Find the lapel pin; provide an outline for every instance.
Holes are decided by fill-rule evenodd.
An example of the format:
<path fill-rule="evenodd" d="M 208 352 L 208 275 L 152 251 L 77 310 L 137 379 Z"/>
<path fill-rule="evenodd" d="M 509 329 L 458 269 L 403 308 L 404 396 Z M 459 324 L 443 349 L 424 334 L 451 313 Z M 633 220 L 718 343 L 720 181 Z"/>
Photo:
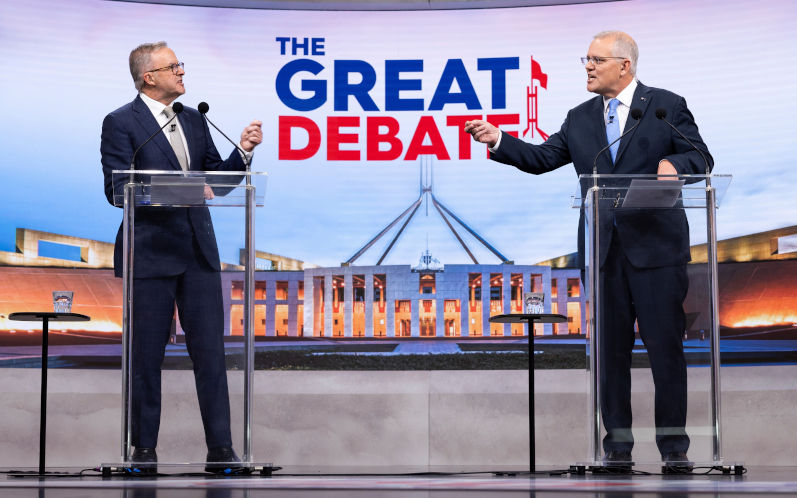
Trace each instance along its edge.
<path fill-rule="evenodd" d="M 647 100 L 646 97 L 642 97 L 640 98 L 643 102 Z"/>

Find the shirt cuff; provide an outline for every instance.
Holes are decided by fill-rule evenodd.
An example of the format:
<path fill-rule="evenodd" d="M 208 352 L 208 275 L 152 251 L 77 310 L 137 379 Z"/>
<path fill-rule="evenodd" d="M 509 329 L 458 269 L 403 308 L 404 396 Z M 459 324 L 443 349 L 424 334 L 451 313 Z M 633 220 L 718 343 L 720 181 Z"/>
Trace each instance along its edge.
<path fill-rule="evenodd" d="M 238 145 L 239 149 L 239 153 L 244 161 L 246 163 L 250 163 L 253 156 L 253 151 L 249 152 L 245 151 L 240 143 Z"/>
<path fill-rule="evenodd" d="M 496 142 L 496 144 L 492 147 L 488 147 L 489 152 L 494 153 L 496 152 L 500 145 L 502 136 L 502 132 L 499 128 L 499 136 Z"/>

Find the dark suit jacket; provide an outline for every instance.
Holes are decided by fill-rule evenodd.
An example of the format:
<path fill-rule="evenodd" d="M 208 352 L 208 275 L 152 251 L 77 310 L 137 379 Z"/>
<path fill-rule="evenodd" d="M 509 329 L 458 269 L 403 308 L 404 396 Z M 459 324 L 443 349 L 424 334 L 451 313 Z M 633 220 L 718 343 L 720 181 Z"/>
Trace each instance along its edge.
<path fill-rule="evenodd" d="M 621 140 L 614 165 L 608 150 L 601 154 L 597 163 L 599 174 L 656 174 L 660 159 L 668 159 L 680 174 L 706 174 L 705 163 L 698 153 L 663 121 L 656 118 L 655 110 L 661 108 L 667 110 L 667 119 L 702 151 L 712 166 L 713 160 L 699 134 L 694 119 L 683 98 L 669 91 L 648 87 L 639 83 L 633 98 L 632 109 L 639 108 L 643 113 L 637 128 Z M 561 129 L 541 145 L 532 145 L 503 132 L 498 149 L 490 155 L 491 159 L 515 166 L 527 173 L 541 174 L 573 162 L 577 175 L 592 174 L 594 159 L 600 150 L 608 145 L 605 129 L 603 97 L 597 96 L 569 111 Z M 625 253 L 633 265 L 640 268 L 647 268 L 685 264 L 690 260 L 688 226 L 685 214 L 682 209 L 652 210 L 619 210 L 602 214 L 601 233 L 601 262 L 605 261 L 614 226 Z M 582 210 L 579 226 L 579 265 L 584 268 L 584 214 Z M 633 126 L 634 120 L 629 116 L 626 123 L 626 130 Z"/>
<path fill-rule="evenodd" d="M 193 254 L 192 244 L 195 239 L 202 256 L 213 269 L 220 270 L 218 250 L 209 210 L 205 207 L 177 208 L 155 207 L 137 207 L 135 213 L 134 277 L 139 278 L 172 276 L 182 273 L 186 266 L 186 255 Z M 114 189 L 120 192 L 124 181 L 113 184 L 112 171 L 130 169 L 130 161 L 135 150 L 160 128 L 146 105 L 138 95 L 134 100 L 107 115 L 102 125 L 101 150 L 106 199 L 113 205 Z M 246 167 L 238 151 L 234 150 L 226 160 L 222 160 L 212 141 L 208 127 L 201 115 L 194 109 L 186 107 L 178 116 L 190 155 L 190 171 L 242 171 Z M 137 153 L 135 170 L 181 170 L 178 161 L 165 134 L 159 133 Z M 122 276 L 122 227 L 120 226 L 116 240 L 114 260 L 115 275 Z"/>

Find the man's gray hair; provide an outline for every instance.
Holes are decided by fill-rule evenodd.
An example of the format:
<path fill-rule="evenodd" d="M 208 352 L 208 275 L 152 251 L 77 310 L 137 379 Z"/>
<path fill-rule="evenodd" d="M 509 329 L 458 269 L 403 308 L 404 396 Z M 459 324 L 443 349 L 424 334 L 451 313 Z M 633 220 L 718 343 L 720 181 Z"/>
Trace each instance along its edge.
<path fill-rule="evenodd" d="M 167 44 L 164 40 L 159 42 L 142 44 L 137 47 L 130 53 L 129 60 L 130 71 L 133 78 L 136 90 L 140 91 L 144 85 L 143 75 L 145 71 L 150 70 L 151 58 L 152 53 L 163 48 L 167 48 Z"/>
<path fill-rule="evenodd" d="M 612 56 L 628 58 L 631 63 L 630 71 L 631 75 L 636 75 L 638 57 L 639 53 L 636 43 L 627 33 L 620 31 L 602 31 L 594 36 L 593 39 L 613 38 L 614 42 L 612 50 Z"/>

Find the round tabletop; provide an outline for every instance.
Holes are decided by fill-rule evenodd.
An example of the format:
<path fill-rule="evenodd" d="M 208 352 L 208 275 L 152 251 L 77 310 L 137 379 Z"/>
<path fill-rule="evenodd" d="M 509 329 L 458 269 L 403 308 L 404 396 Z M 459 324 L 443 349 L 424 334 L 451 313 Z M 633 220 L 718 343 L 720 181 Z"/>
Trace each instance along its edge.
<path fill-rule="evenodd" d="M 514 314 L 503 314 L 490 317 L 489 321 L 492 323 L 525 323 L 529 322 L 538 323 L 561 323 L 567 321 L 567 317 L 559 314 L 524 314 L 516 313 Z"/>
<path fill-rule="evenodd" d="M 39 312 L 15 312 L 17 313 L 12 313 L 8 316 L 9 320 L 20 321 L 40 321 L 46 318 L 49 321 L 74 322 L 81 321 L 89 321 L 90 317 L 82 314 L 74 313 Z"/>

